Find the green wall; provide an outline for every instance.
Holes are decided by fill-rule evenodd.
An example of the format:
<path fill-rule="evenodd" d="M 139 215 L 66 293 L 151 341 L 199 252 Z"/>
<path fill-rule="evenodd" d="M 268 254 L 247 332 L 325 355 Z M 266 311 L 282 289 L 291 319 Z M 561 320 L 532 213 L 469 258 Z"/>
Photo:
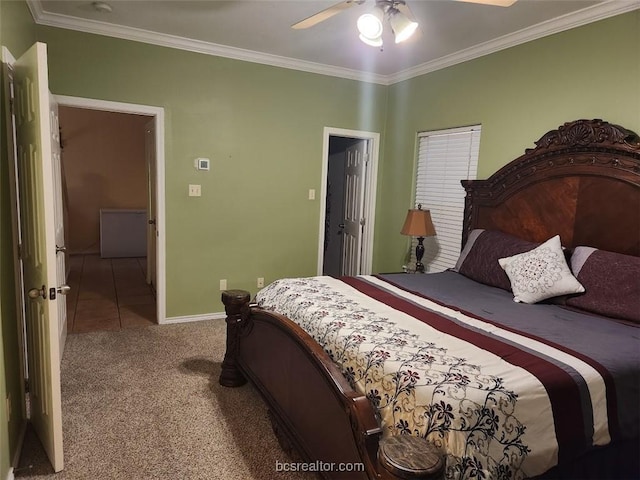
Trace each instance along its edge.
<path fill-rule="evenodd" d="M 320 190 L 324 126 L 380 132 L 383 136 L 386 113 L 386 87 L 127 41 L 60 29 L 40 27 L 37 38 L 48 45 L 50 91 L 60 94 L 165 107 L 166 120 L 166 242 L 167 316 L 172 317 L 224 311 L 220 302 L 219 279 L 227 279 L 229 288 L 256 290 L 256 279 L 264 276 L 266 283 L 280 277 L 316 274 L 320 205 L 318 200 L 308 201 L 308 189 Z M 195 171 L 192 161 L 199 156 L 212 159 L 209 173 Z M 189 183 L 202 184 L 202 198 L 187 197 Z"/>
<path fill-rule="evenodd" d="M 21 386 L 18 326 L 15 298 L 15 288 L 13 264 L 13 251 L 9 186 L 11 180 L 9 176 L 5 112 L 5 100 L 4 91 L 0 91 L 0 283 L 0 387 L 0 479 L 6 479 L 10 469 L 12 460 L 17 448 L 23 423 L 22 412 L 20 405 L 24 403 Z M 24 2 L 1 0 L 0 5 L 0 45 L 7 47 L 14 56 L 18 57 L 36 41 L 36 27 Z M 12 407 L 10 418 L 6 418 L 5 402 L 7 397 L 11 398 Z M 2 71 L 3 79 L 5 73 L 3 65 Z"/>
<path fill-rule="evenodd" d="M 474 124 L 483 124 L 478 177 L 486 177 L 529 147 L 548 130 L 572 119 L 599 117 L 640 131 L 638 116 L 639 93 L 638 36 L 640 13 L 635 11 L 518 46 L 386 87 L 271 67 L 59 29 L 39 27 L 38 38 L 49 45 L 51 88 L 54 93 L 162 106 L 166 109 L 167 315 L 171 317 L 221 311 L 218 288 L 220 278 L 228 278 L 228 287 L 255 290 L 255 277 L 264 277 L 267 282 L 279 277 L 316 274 L 319 204 L 305 199 L 308 188 L 319 188 L 323 126 L 379 131 L 382 135 L 374 251 L 374 271 L 394 271 L 403 263 L 408 247 L 407 239 L 397 233 L 412 198 L 416 132 Z M 199 156 L 212 158 L 212 171 L 207 174 L 193 170 L 192 159 Z M 198 199 L 186 197 L 187 183 L 203 183 L 203 196 Z"/>
<path fill-rule="evenodd" d="M 408 246 L 407 240 L 397 233 L 401 228 L 405 210 L 412 204 L 417 132 L 477 124 L 482 124 L 478 178 L 486 178 L 502 166 L 520 155 L 546 132 L 568 121 L 584 118 L 600 118 L 640 132 L 640 10 L 632 12 L 547 37 L 393 85 L 389 87 L 388 115 L 382 169 L 379 173 L 382 180 L 376 222 L 377 233 L 374 251 L 374 268 L 380 271 L 394 271 L 403 263 Z"/>

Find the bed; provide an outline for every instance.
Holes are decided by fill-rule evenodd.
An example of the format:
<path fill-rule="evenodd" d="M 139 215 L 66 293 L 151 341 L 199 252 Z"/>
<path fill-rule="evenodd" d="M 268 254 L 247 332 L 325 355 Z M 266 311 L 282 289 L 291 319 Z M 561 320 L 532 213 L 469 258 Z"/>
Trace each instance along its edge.
<path fill-rule="evenodd" d="M 359 471 L 320 470 L 324 478 L 399 478 L 381 463 L 378 449 L 390 436 L 407 435 L 425 438 L 445 461 L 445 478 L 639 478 L 640 341 L 640 138 L 633 132 L 601 120 L 577 120 L 548 132 L 522 155 L 485 180 L 461 182 L 466 190 L 462 253 L 454 270 L 426 275 L 399 274 L 335 278 L 280 279 L 259 292 L 253 305 L 248 292 L 233 290 L 222 293 L 227 315 L 227 349 L 220 377 L 220 384 L 234 388 L 250 380 L 262 394 L 281 445 L 307 462 L 363 466 Z M 531 269 L 541 270 L 532 275 L 541 281 L 531 284 Z"/>

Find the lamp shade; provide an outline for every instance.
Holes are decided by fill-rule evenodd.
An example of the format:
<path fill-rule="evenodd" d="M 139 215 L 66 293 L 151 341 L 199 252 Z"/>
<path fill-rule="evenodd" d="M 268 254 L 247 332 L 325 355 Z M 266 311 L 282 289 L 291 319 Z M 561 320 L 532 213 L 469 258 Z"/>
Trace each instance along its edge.
<path fill-rule="evenodd" d="M 395 43 L 399 43 L 404 41 L 411 37 L 418 27 L 418 23 L 410 20 L 409 18 L 397 9 L 394 8 L 389 10 L 389 22 L 395 37 Z"/>
<path fill-rule="evenodd" d="M 433 224 L 429 210 L 422 210 L 420 204 L 417 209 L 409 209 L 403 226 L 401 232 L 404 235 L 419 237 L 424 237 L 435 236 L 436 232 Z"/>

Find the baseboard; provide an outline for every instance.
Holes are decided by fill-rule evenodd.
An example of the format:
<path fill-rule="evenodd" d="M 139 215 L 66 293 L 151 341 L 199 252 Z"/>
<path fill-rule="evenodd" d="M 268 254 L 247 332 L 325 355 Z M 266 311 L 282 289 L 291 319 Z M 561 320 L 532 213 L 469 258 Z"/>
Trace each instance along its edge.
<path fill-rule="evenodd" d="M 14 468 L 18 466 L 23 446 L 27 428 L 27 422 L 25 419 L 22 423 L 21 428 L 18 439 L 17 447 L 12 460 L 12 465 Z M 13 476 L 12 469 L 9 474 Z"/>
<path fill-rule="evenodd" d="M 14 468 L 12 467 L 11 467 L 8 472 L 7 475 L 6 480 L 15 480 L 14 472 Z"/>
<path fill-rule="evenodd" d="M 173 317 L 168 317 L 162 322 L 159 324 L 173 324 L 193 322 L 197 321 L 225 319 L 227 315 L 223 312 L 218 312 L 214 313 L 196 315 Z"/>

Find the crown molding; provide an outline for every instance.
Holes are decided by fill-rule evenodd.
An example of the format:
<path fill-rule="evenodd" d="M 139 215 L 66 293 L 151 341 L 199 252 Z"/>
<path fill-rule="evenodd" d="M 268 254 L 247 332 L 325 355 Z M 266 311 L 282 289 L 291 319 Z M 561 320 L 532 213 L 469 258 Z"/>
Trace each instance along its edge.
<path fill-rule="evenodd" d="M 333 66 L 228 46 L 130 27 L 117 25 L 90 19 L 82 19 L 43 11 L 41 0 L 26 0 L 35 22 L 40 25 L 54 27 L 107 36 L 209 55 L 233 59 L 342 78 L 381 84 L 386 84 L 386 77 L 378 74 Z"/>
<path fill-rule="evenodd" d="M 531 26 L 518 31 L 472 47 L 402 71 L 387 76 L 388 85 L 400 82 L 477 58 L 541 38 L 568 30 L 634 10 L 640 9 L 640 0 L 608 0 L 608 1 Z"/>
<path fill-rule="evenodd" d="M 547 36 L 635 10 L 640 9 L 640 0 L 608 0 L 608 1 L 544 22 L 475 46 L 405 70 L 387 76 L 386 79 L 389 85 L 416 77 L 471 60 L 515 46 Z"/>
<path fill-rule="evenodd" d="M 384 85 L 390 85 L 461 63 L 524 43 L 634 10 L 640 9 L 640 0 L 610 0 L 521 30 L 516 32 L 393 74 L 383 75 L 312 62 L 233 47 L 130 27 L 120 26 L 89 19 L 83 19 L 43 11 L 41 0 L 26 0 L 35 22 L 40 25 L 62 28 L 150 44 L 204 54 L 336 77 Z"/>

